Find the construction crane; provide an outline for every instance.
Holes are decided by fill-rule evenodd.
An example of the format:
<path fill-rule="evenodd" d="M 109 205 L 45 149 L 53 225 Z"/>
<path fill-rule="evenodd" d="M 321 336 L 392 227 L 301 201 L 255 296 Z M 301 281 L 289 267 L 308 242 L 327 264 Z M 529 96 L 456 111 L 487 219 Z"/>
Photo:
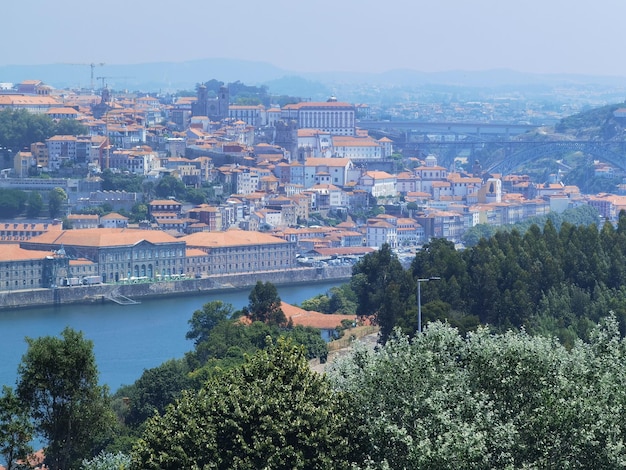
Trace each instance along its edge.
<path fill-rule="evenodd" d="M 94 88 L 94 83 L 95 67 L 99 66 L 103 66 L 106 64 L 104 63 L 66 63 L 66 65 L 68 65 L 89 66 L 91 70 L 90 79 L 90 85 L 92 91 Z"/>
<path fill-rule="evenodd" d="M 112 79 L 130 79 L 135 77 L 121 76 L 100 76 L 95 78 L 98 80 L 101 80 L 101 88 L 102 90 L 105 86 L 105 80 Z"/>

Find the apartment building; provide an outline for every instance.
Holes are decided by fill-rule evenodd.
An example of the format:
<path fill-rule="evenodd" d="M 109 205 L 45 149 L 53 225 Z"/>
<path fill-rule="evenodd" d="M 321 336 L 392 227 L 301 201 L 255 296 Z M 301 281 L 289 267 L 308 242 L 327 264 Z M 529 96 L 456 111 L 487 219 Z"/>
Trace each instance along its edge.
<path fill-rule="evenodd" d="M 303 102 L 284 106 L 281 110 L 281 118 L 285 121 L 295 120 L 299 129 L 309 128 L 310 129 L 318 129 L 329 133 L 333 135 L 355 135 L 355 109 L 354 105 L 331 98 L 325 102 Z"/>
<path fill-rule="evenodd" d="M 267 113 L 264 105 L 229 105 L 229 117 L 234 121 L 242 121 L 250 126 L 259 127 L 267 125 Z"/>
<path fill-rule="evenodd" d="M 359 180 L 358 188 L 363 190 L 375 197 L 392 197 L 397 195 L 396 178 L 395 176 L 383 171 L 368 171 L 363 173 Z"/>
<path fill-rule="evenodd" d="M 332 136 L 332 149 L 334 157 L 349 158 L 352 160 L 364 160 L 369 161 L 382 159 L 384 148 L 378 141 L 368 136 Z"/>

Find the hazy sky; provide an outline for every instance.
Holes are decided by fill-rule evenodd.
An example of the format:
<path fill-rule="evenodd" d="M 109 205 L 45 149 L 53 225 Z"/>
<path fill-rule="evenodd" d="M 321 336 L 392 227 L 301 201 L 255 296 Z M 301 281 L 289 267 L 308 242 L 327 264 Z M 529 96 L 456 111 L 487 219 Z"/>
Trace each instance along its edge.
<path fill-rule="evenodd" d="M 317 0 L 313 1 L 289 0 L 101 0 L 31 0 L 24 2 L 4 0 L 0 8 L 3 20 L 0 32 L 0 64 L 96 63 L 119 64 L 216 58 L 250 59 L 266 62 L 293 71 L 342 71 L 377 72 L 399 68 L 423 71 L 478 70 L 505 68 L 528 72 L 626 76 L 626 63 L 624 59 L 626 4 L 625 0 L 529 0 L 513 2 L 505 0 Z"/>

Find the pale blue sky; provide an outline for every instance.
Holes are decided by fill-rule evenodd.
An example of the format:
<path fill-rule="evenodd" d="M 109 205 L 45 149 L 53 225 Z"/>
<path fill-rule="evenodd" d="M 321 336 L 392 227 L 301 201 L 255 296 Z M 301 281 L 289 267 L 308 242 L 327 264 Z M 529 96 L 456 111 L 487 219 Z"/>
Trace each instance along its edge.
<path fill-rule="evenodd" d="M 623 57 L 626 5 L 625 0 L 529 0 L 514 2 L 503 0 L 318 0 L 306 2 L 295 0 L 241 0 L 237 1 L 187 0 L 31 0 L 24 2 L 5 0 L 0 7 L 2 22 L 0 29 L 0 65 L 103 62 L 111 65 L 160 61 L 178 61 L 220 57 L 257 60 L 298 72 L 321 71 L 379 72 L 392 69 L 405 68 L 422 71 L 477 70 L 504 68 L 527 72 L 626 76 L 626 62 Z"/>

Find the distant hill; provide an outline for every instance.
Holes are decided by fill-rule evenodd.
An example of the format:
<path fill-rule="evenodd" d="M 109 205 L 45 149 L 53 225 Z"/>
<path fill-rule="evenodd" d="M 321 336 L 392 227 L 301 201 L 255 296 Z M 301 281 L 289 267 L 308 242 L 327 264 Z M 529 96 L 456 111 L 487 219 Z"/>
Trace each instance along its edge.
<path fill-rule="evenodd" d="M 97 64 L 94 68 L 95 87 L 99 89 L 103 81 L 95 77 L 105 77 L 104 82 L 115 90 L 127 89 L 132 91 L 169 92 L 194 89 L 196 84 L 214 79 L 227 83 L 237 81 L 250 85 L 267 85 L 273 94 L 286 94 L 314 99 L 325 98 L 336 91 L 342 92 L 341 99 L 353 98 L 363 86 L 394 88 L 445 90 L 455 94 L 461 88 L 479 90 L 483 92 L 521 91 L 529 90 L 551 96 L 550 90 L 563 87 L 603 93 L 608 89 L 614 90 L 606 102 L 610 102 L 611 97 L 619 93 L 626 95 L 626 79 L 622 77 L 611 77 L 576 75 L 547 75 L 523 73 L 505 69 L 478 71 L 450 71 L 429 73 L 405 69 L 392 70 L 381 73 L 359 73 L 332 71 L 313 73 L 301 73 L 280 68 L 265 62 L 218 58 L 182 62 L 162 62 L 131 64 Z M 40 65 L 10 65 L 0 66 L 0 82 L 16 83 L 28 79 L 39 79 L 56 88 L 89 88 L 91 84 L 91 67 L 87 64 L 44 64 Z"/>
<path fill-rule="evenodd" d="M 611 141 L 616 140 L 623 141 L 625 133 L 626 118 L 615 117 L 615 111 L 620 108 L 626 107 L 625 103 L 613 104 L 588 110 L 565 118 L 555 125 L 555 133 L 570 135 L 579 139 Z"/>
<path fill-rule="evenodd" d="M 207 59 L 182 62 L 166 62 L 135 64 L 107 64 L 95 67 L 95 77 L 106 77 L 105 81 L 111 88 L 150 91 L 166 91 L 193 90 L 197 83 L 204 82 L 214 78 L 225 83 L 239 81 L 249 84 L 260 84 L 266 81 L 277 79 L 293 73 L 278 68 L 268 63 L 227 59 Z M 91 68 L 88 64 L 82 65 L 63 64 L 25 65 L 0 66 L 0 82 L 16 83 L 26 79 L 39 79 L 56 88 L 89 88 L 91 84 Z M 96 79 L 95 87 L 100 88 L 103 81 Z"/>

